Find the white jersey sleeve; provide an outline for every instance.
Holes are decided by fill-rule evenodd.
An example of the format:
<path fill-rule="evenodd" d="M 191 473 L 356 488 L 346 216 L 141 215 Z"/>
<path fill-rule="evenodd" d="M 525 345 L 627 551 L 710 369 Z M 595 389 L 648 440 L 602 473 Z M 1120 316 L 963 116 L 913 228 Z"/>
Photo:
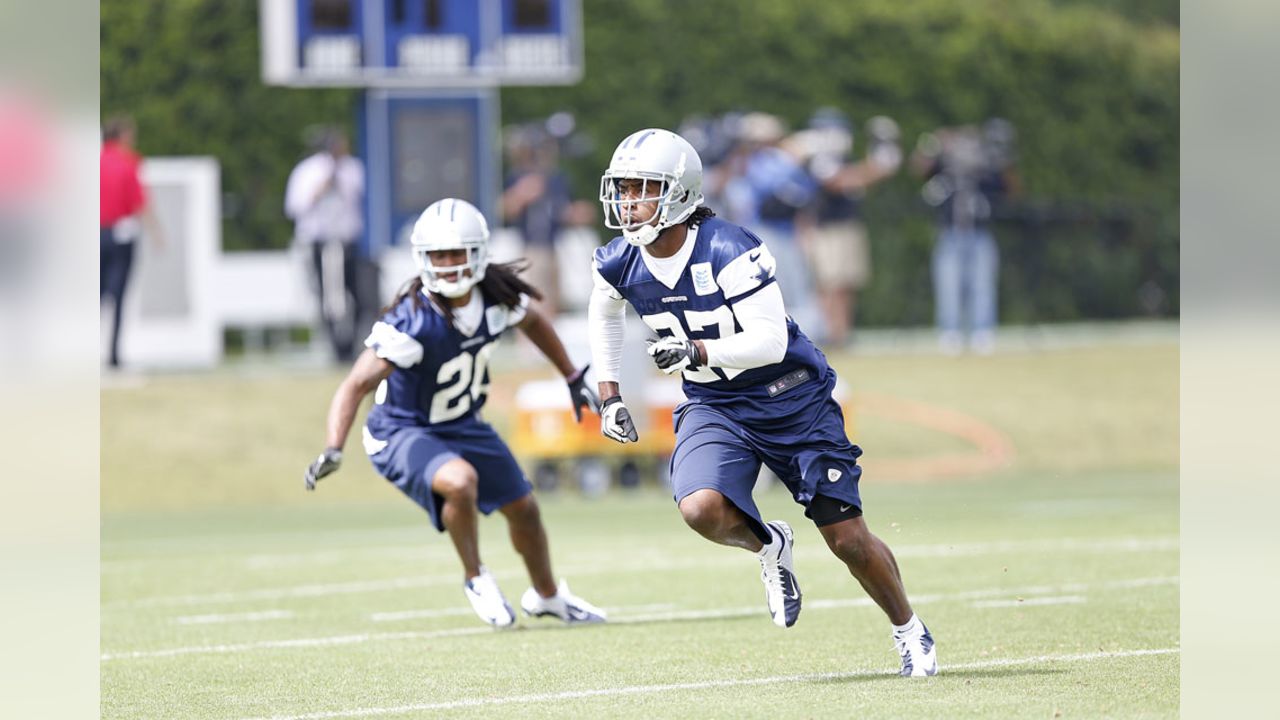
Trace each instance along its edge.
<path fill-rule="evenodd" d="M 486 317 L 491 333 L 499 334 L 510 328 L 518 326 L 526 317 L 529 309 L 530 299 L 528 295 L 520 293 L 518 303 L 514 306 L 508 306 L 499 304 L 490 306 L 486 309 Z"/>
<path fill-rule="evenodd" d="M 375 323 L 370 334 L 364 342 L 365 346 L 374 350 L 378 357 L 385 359 L 399 367 L 407 369 L 421 362 L 424 356 L 424 348 L 418 340 L 383 321 Z"/>
<path fill-rule="evenodd" d="M 785 356 L 788 343 L 785 308 L 780 289 L 775 280 L 776 262 L 766 245 L 761 244 L 748 248 L 724 265 L 716 275 L 716 279 L 742 331 L 716 339 L 703 340 L 709 367 L 745 370 L 780 362 Z"/>
<path fill-rule="evenodd" d="M 763 243 L 742 253 L 726 264 L 716 275 L 716 283 L 721 289 L 727 302 L 735 305 L 739 298 L 743 298 L 774 282 L 776 271 L 776 261 L 768 249 Z"/>
<path fill-rule="evenodd" d="M 530 297 L 522 292 L 519 297 L 519 302 L 517 306 L 512 308 L 508 311 L 507 326 L 514 327 L 524 320 L 527 314 L 530 302 Z"/>
<path fill-rule="evenodd" d="M 598 382 L 618 382 L 622 356 L 626 301 L 620 293 L 602 277 L 593 262 L 593 288 L 588 305 L 588 323 L 592 360 Z"/>
<path fill-rule="evenodd" d="M 754 289 L 733 304 L 732 311 L 742 331 L 723 338 L 703 340 L 709 366 L 714 367 L 745 370 L 781 362 L 786 354 L 788 343 L 785 308 L 780 289 L 776 282 L 770 282 L 758 290 Z"/>

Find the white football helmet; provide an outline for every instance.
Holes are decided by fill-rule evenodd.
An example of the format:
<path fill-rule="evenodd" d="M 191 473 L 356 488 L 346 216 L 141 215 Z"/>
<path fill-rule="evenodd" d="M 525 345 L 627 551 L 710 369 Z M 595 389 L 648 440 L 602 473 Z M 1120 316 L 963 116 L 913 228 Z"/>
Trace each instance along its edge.
<path fill-rule="evenodd" d="M 663 229 L 684 222 L 704 201 L 702 190 L 702 164 L 697 152 L 683 137 L 664 129 L 651 128 L 634 132 L 619 144 L 601 181 L 600 198 L 603 207 L 606 227 L 620 230 L 631 245 L 644 246 L 652 243 Z M 643 224 L 624 220 L 637 204 L 656 201 L 658 206 L 655 216 Z M 645 180 L 640 198 L 624 199 L 616 182 L 628 178 Z"/>
<path fill-rule="evenodd" d="M 433 203 L 420 216 L 414 226 L 410 239 L 414 259 L 426 289 L 449 298 L 460 298 L 483 279 L 488 263 L 488 246 L 489 232 L 485 218 L 473 205 L 464 200 L 448 198 Z M 438 266 L 431 264 L 430 251 L 466 249 L 467 259 L 463 265 Z M 441 275 L 457 274 L 454 280 L 444 280 Z"/>

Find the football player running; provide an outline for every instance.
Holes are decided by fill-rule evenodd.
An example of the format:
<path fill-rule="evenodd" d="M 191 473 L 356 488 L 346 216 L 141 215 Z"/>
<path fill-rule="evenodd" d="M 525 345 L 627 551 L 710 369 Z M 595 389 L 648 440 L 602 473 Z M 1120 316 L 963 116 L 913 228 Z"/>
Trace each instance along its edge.
<path fill-rule="evenodd" d="M 478 617 L 495 628 L 513 625 L 517 617 L 481 560 L 477 536 L 477 515 L 500 511 L 508 522 L 512 544 L 523 559 L 532 583 L 520 601 L 526 616 L 554 616 L 569 624 L 604 622 L 605 612 L 571 593 L 566 583 L 554 583 L 546 535 L 532 488 L 504 442 L 478 415 L 487 397 L 489 358 L 502 332 L 519 327 L 566 378 L 574 414 L 580 419 L 583 406 L 597 411 L 597 400 L 585 383 L 585 368 L 575 369 L 550 322 L 528 303 L 541 294 L 518 277 L 514 265 L 488 264 L 488 224 L 476 208 L 462 199 L 444 199 L 429 206 L 417 220 L 411 235 L 411 250 L 420 274 L 389 304 L 365 341 L 365 349 L 335 393 L 328 413 L 325 451 L 304 471 L 306 489 L 339 468 L 344 446 L 361 400 L 376 389 L 375 400 L 362 431 L 364 448 L 376 470 L 428 513 L 437 531 L 448 532 L 464 568 L 463 589 Z"/>
<path fill-rule="evenodd" d="M 620 142 L 601 181 L 600 195 L 607 226 L 622 233 L 594 254 L 594 288 L 588 308 L 593 361 L 598 375 L 603 435 L 621 443 L 636 442 L 638 434 L 618 386 L 625 307 L 628 302 L 659 338 L 647 351 L 665 374 L 682 373 L 686 401 L 675 409 L 676 447 L 670 464 L 674 498 L 687 525 L 710 541 L 758 553 L 769 611 L 776 626 L 789 628 L 797 621 L 802 594 L 793 569 L 793 531 L 783 520 L 764 522 L 751 495 L 762 462 L 780 478 L 836 555 L 890 619 L 903 676 L 935 675 L 938 668 L 932 635 L 910 607 L 893 553 L 865 524 L 859 490 L 861 450 L 846 437 L 842 410 L 831 395 L 837 378 L 824 357 L 786 313 L 769 249 L 749 230 L 720 220 L 702 202 L 702 163 L 692 145 L 665 129 L 644 129 Z"/>

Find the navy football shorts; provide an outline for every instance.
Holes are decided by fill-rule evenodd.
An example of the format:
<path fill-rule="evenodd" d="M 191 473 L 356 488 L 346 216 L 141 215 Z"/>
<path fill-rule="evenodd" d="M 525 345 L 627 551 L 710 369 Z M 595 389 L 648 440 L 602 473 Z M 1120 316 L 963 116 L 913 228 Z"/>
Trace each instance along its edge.
<path fill-rule="evenodd" d="M 862 470 L 856 461 L 863 451 L 848 441 L 838 404 L 832 402 L 821 404 L 808 435 L 810 439 L 771 436 L 766 428 L 751 428 L 732 420 L 727 413 L 706 405 L 686 403 L 675 411 L 676 445 L 671 462 L 671 479 L 676 503 L 699 489 L 713 489 L 726 497 L 758 525 L 757 534 L 763 533 L 763 520 L 752 498 L 752 492 L 762 463 L 777 475 L 809 518 L 809 506 L 815 496 L 821 495 L 861 508 L 858 484 Z"/>
<path fill-rule="evenodd" d="M 506 445 L 491 427 L 484 423 L 468 424 L 446 430 L 417 427 L 405 427 L 394 432 L 383 449 L 370 457 L 376 470 L 405 494 L 426 510 L 437 530 L 444 531 L 440 513 L 444 498 L 431 490 L 431 479 L 446 462 L 461 457 L 475 468 L 478 478 L 478 509 L 486 515 L 529 494 L 533 488 Z"/>

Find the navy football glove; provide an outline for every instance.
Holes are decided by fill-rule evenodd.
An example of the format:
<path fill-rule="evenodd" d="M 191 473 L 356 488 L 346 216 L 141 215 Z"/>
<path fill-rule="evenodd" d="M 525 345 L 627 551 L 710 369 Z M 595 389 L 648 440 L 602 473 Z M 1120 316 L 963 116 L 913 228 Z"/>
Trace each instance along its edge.
<path fill-rule="evenodd" d="M 304 481 L 307 491 L 314 491 L 317 481 L 338 470 L 342 460 L 342 451 L 335 448 L 326 448 L 318 458 L 308 466 L 304 474 Z"/>
<path fill-rule="evenodd" d="M 623 444 L 638 441 L 638 434 L 628 409 L 622 401 L 620 396 L 615 395 L 604 402 L 601 408 L 601 431 L 604 436 Z"/>
<path fill-rule="evenodd" d="M 570 393 L 572 406 L 576 420 L 580 422 L 582 418 L 582 408 L 585 407 L 595 413 L 599 413 L 599 402 L 595 392 L 588 387 L 585 380 L 586 373 L 590 366 L 589 364 L 574 373 L 566 379 Z"/>
<path fill-rule="evenodd" d="M 648 351 L 658 367 L 666 374 L 672 374 L 685 370 L 697 370 L 701 364 L 699 353 L 694 341 L 672 337 L 665 337 L 649 345 Z"/>

